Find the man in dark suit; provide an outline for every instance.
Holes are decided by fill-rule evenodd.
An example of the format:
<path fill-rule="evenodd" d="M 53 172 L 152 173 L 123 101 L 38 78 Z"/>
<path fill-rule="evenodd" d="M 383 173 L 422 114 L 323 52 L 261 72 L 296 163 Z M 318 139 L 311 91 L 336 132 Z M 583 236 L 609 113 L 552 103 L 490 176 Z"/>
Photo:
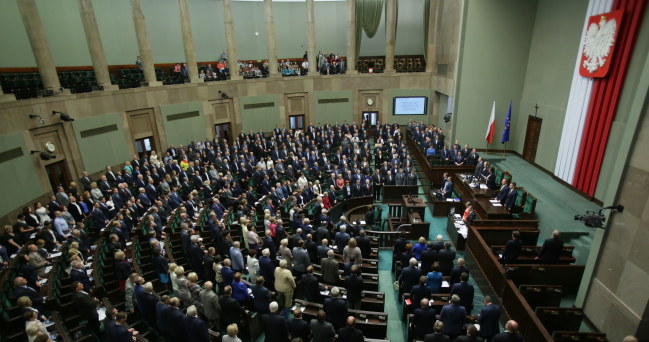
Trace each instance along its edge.
<path fill-rule="evenodd" d="M 172 326 L 168 328 L 169 337 L 170 337 L 172 341 L 183 341 L 186 336 L 187 332 L 185 331 L 185 327 L 183 323 L 185 316 L 180 308 L 180 300 L 177 296 L 169 300 L 169 308 L 166 312 L 166 316 L 165 321 Z"/>
<path fill-rule="evenodd" d="M 131 342 L 135 339 L 133 338 L 139 333 L 132 328 L 128 328 L 125 326 L 127 319 L 127 312 L 118 312 L 115 317 L 115 322 L 110 329 L 106 329 L 106 333 L 110 335 L 111 341 L 120 342 Z"/>
<path fill-rule="evenodd" d="M 313 342 L 331 342 L 334 338 L 336 334 L 332 324 L 325 321 L 326 314 L 323 310 L 319 310 L 316 315 L 316 319 L 312 319 L 309 325 L 313 338 Z"/>
<path fill-rule="evenodd" d="M 289 341 L 287 327 L 286 322 L 286 318 L 280 315 L 278 312 L 279 307 L 277 302 L 271 302 L 269 306 L 270 313 L 262 315 L 261 322 L 262 329 L 265 334 L 265 342 L 285 342 Z"/>
<path fill-rule="evenodd" d="M 259 259 L 259 269 L 260 267 L 259 275 L 264 277 L 264 286 L 270 289 L 274 289 L 274 277 L 275 265 L 273 261 L 270 257 L 270 251 L 267 247 L 262 250 L 262 255 Z"/>
<path fill-rule="evenodd" d="M 421 275 L 421 271 L 417 267 L 417 261 L 414 257 L 409 260 L 409 266 L 405 267 L 402 271 L 399 277 L 399 293 L 400 297 L 403 293 L 409 293 L 414 285 L 418 283 L 419 278 Z"/>
<path fill-rule="evenodd" d="M 81 183 L 84 190 L 85 191 L 90 191 L 91 189 L 91 183 L 93 182 L 91 178 L 88 175 L 87 171 L 83 171 L 82 173 L 82 177 L 80 179 L 80 183 Z"/>
<path fill-rule="evenodd" d="M 511 182 L 509 186 L 509 191 L 506 196 L 503 204 L 501 199 L 501 202 L 507 209 L 512 210 L 512 208 L 516 205 L 516 201 L 518 193 L 516 189 L 516 182 Z"/>
<path fill-rule="evenodd" d="M 159 331 L 163 335 L 167 335 L 171 324 L 168 320 L 167 322 L 168 311 L 172 308 L 169 306 L 170 300 L 169 296 L 163 295 L 158 303 L 156 303 L 156 325 Z"/>
<path fill-rule="evenodd" d="M 494 336 L 489 342 L 523 342 L 523 336 L 518 333 L 518 323 L 513 320 L 509 320 L 505 326 L 505 331 Z"/>
<path fill-rule="evenodd" d="M 364 284 L 363 278 L 360 274 L 360 268 L 356 265 L 351 265 L 351 274 L 346 277 L 344 281 L 344 285 L 347 291 L 347 300 L 349 309 L 353 309 L 360 310 L 362 297 L 361 294 L 363 290 Z"/>
<path fill-rule="evenodd" d="M 559 238 L 560 236 L 560 230 L 553 230 L 551 238 L 545 240 L 539 253 L 538 258 L 542 264 L 552 264 L 558 262 L 562 252 L 564 244 Z"/>
<path fill-rule="evenodd" d="M 454 185 L 453 186 L 452 177 L 450 176 L 448 176 L 445 183 L 444 184 L 441 191 L 443 196 L 446 198 L 450 198 L 452 197 Z"/>
<path fill-rule="evenodd" d="M 445 305 L 442 309 L 440 313 L 440 319 L 444 324 L 444 333 L 450 337 L 452 341 L 458 336 L 462 334 L 464 330 L 464 325 L 466 318 L 466 309 L 460 305 L 461 301 L 460 297 L 457 295 L 451 295 L 451 304 Z"/>
<path fill-rule="evenodd" d="M 478 330 L 475 325 L 471 324 L 470 324 L 466 326 L 467 330 L 467 335 L 462 335 L 456 338 L 457 339 L 453 342 L 483 342 L 482 338 L 478 336 Z"/>
<path fill-rule="evenodd" d="M 253 305 L 256 311 L 260 314 L 264 314 L 269 313 L 269 305 L 271 301 L 272 296 L 269 290 L 264 285 L 265 280 L 263 276 L 258 276 L 256 279 L 256 284 L 251 287 L 252 291 L 253 298 Z"/>
<path fill-rule="evenodd" d="M 519 239 L 520 235 L 520 231 L 512 231 L 512 239 L 507 242 L 503 251 L 501 260 L 503 264 L 514 263 L 516 262 L 522 248 L 523 242 Z"/>
<path fill-rule="evenodd" d="M 466 309 L 466 315 L 470 315 L 473 308 L 474 290 L 475 292 L 473 285 L 469 284 L 468 281 L 469 277 L 468 273 L 462 273 L 460 278 L 461 280 L 460 282 L 453 285 L 452 284 L 451 295 L 458 295 L 460 298 L 460 305 Z"/>
<path fill-rule="evenodd" d="M 444 276 L 449 276 L 454 265 L 454 261 L 456 254 L 451 248 L 451 242 L 444 242 L 444 249 L 440 250 L 438 254 L 438 259 L 440 266 L 440 270 Z"/>
<path fill-rule="evenodd" d="M 98 299 L 83 291 L 83 284 L 79 282 L 73 282 L 72 285 L 74 292 L 71 297 L 76 309 L 76 312 L 88 322 L 88 326 L 99 336 L 100 330 L 100 325 L 97 310 Z"/>
<path fill-rule="evenodd" d="M 187 308 L 187 315 L 184 319 L 183 324 L 186 335 L 183 341 L 186 340 L 190 342 L 198 342 L 209 341 L 208 327 L 207 322 L 201 319 L 197 316 L 197 311 L 196 306 L 192 305 Z M 174 323 L 180 323 L 179 321 Z"/>
<path fill-rule="evenodd" d="M 364 336 L 362 331 L 355 328 L 355 319 L 352 315 L 346 318 L 346 326 L 338 330 L 338 340 L 348 342 L 364 342 Z"/>
<path fill-rule="evenodd" d="M 421 253 L 421 274 L 424 275 L 431 271 L 432 266 L 434 262 L 438 261 L 438 251 L 433 248 L 433 242 L 428 240 L 427 245 L 427 249 Z"/>
<path fill-rule="evenodd" d="M 415 305 L 425 298 L 430 299 L 432 294 L 429 288 L 425 285 L 427 278 L 424 274 L 419 279 L 419 284 L 412 287 L 410 294 L 410 298 L 413 306 Z"/>
<path fill-rule="evenodd" d="M 509 191 L 509 181 L 508 179 L 503 177 L 501 181 L 501 186 L 496 196 L 496 199 L 502 204 L 503 204 Z"/>
<path fill-rule="evenodd" d="M 32 301 L 32 306 L 40 311 L 44 310 L 44 302 L 43 297 L 39 294 L 38 290 L 28 286 L 28 281 L 23 277 L 18 276 L 14 280 L 14 285 L 13 296 L 16 300 L 21 297 L 26 296 Z"/>
<path fill-rule="evenodd" d="M 461 281 L 461 276 L 464 272 L 465 273 L 469 274 L 469 269 L 464 266 L 465 260 L 462 258 L 458 258 L 457 262 L 457 266 L 452 269 L 451 272 L 449 282 L 451 286 Z"/>
<path fill-rule="evenodd" d="M 340 291 L 337 287 L 333 287 L 330 292 L 331 298 L 327 298 L 324 300 L 323 309 L 326 314 L 326 320 L 331 323 L 335 329 L 341 329 L 345 324 L 345 319 L 348 315 L 348 312 L 346 300 L 340 297 Z"/>
<path fill-rule="evenodd" d="M 224 287 L 223 292 L 219 299 L 219 303 L 221 307 L 222 313 L 222 327 L 226 327 L 231 324 L 241 325 L 242 316 L 244 318 L 247 314 L 236 299 L 232 297 L 232 287 L 228 285 Z"/>
<path fill-rule="evenodd" d="M 428 334 L 433 333 L 433 326 L 436 320 L 436 312 L 433 308 L 429 306 L 429 299 L 424 298 L 420 300 L 420 308 L 415 309 L 413 317 L 410 325 L 412 329 L 412 336 L 416 339 L 423 339 Z"/>
<path fill-rule="evenodd" d="M 306 269 L 306 273 L 302 275 L 300 285 L 303 290 L 303 295 L 305 299 L 310 302 L 314 302 L 319 303 L 322 301 L 320 291 L 322 290 L 318 280 L 313 273 L 314 269 L 312 265 L 309 265 Z"/>
<path fill-rule="evenodd" d="M 302 312 L 301 308 L 296 308 L 293 312 L 293 317 L 286 320 L 286 325 L 290 340 L 294 339 L 299 338 L 303 341 L 309 341 L 310 332 L 309 323 L 302 318 Z"/>
<path fill-rule="evenodd" d="M 445 327 L 442 321 L 436 321 L 433 327 L 434 333 L 430 334 L 427 334 L 424 339 L 424 342 L 451 342 L 451 340 L 444 332 Z"/>
<path fill-rule="evenodd" d="M 70 272 L 70 277 L 72 281 L 76 281 L 80 282 L 83 286 L 83 290 L 86 292 L 91 292 L 92 287 L 92 283 L 89 278 L 86 272 L 83 268 L 81 262 L 77 260 L 72 262 L 72 266 Z"/>
<path fill-rule="evenodd" d="M 369 237 L 367 237 L 366 232 L 362 229 L 361 229 L 358 237 L 356 237 L 357 246 L 361 249 L 361 254 L 363 258 L 369 258 L 370 255 L 372 251 L 371 250 L 371 242 Z"/>
<path fill-rule="evenodd" d="M 480 336 L 486 340 L 490 340 L 493 336 L 499 333 L 499 326 L 500 328 L 499 320 L 501 313 L 501 308 L 497 305 L 493 304 L 490 296 L 485 296 L 483 300 L 484 306 L 483 308 L 478 316 L 477 321 L 480 325 Z"/>

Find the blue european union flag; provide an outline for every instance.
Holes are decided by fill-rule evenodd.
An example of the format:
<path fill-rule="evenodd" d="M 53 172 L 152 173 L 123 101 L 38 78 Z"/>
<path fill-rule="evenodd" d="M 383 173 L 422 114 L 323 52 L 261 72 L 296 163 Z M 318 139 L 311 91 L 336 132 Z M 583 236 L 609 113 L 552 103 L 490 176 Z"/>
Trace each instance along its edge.
<path fill-rule="evenodd" d="M 505 143 L 509 141 L 510 128 L 511 118 L 511 112 L 512 106 L 511 101 L 509 107 L 504 123 L 504 130 L 502 136 L 501 143 Z"/>

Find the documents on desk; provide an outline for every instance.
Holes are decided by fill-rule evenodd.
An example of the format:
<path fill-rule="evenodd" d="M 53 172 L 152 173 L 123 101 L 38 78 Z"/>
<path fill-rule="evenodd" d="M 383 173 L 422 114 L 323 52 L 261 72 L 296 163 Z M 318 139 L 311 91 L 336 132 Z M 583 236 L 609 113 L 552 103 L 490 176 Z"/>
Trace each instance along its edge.
<path fill-rule="evenodd" d="M 44 272 L 45 274 L 46 272 L 46 274 L 50 272 L 53 267 L 54 266 L 46 266 Z"/>
<path fill-rule="evenodd" d="M 488 189 L 486 184 L 480 184 L 480 189 L 485 190 L 487 190 Z"/>
<path fill-rule="evenodd" d="M 466 239 L 468 235 L 468 229 L 464 222 L 462 221 L 460 216 L 458 215 L 460 214 L 456 214 L 456 220 L 454 220 L 454 225 L 458 232 L 458 234 L 462 235 L 463 238 Z M 460 217 L 460 219 L 457 219 L 457 217 Z"/>

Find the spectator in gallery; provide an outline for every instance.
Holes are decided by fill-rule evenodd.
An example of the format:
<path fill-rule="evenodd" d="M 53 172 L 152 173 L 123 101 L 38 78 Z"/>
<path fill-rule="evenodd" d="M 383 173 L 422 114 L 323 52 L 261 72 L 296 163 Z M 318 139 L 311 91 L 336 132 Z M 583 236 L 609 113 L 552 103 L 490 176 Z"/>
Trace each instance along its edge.
<path fill-rule="evenodd" d="M 140 56 L 137 56 L 137 58 L 135 64 L 137 69 L 141 71 L 142 69 L 143 71 L 143 62 Z"/>

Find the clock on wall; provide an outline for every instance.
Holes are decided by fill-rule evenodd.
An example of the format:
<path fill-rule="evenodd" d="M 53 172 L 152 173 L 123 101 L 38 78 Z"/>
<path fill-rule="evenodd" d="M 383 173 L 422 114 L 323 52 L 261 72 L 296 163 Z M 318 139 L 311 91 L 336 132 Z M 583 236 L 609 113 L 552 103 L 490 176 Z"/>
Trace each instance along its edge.
<path fill-rule="evenodd" d="M 367 101 L 368 106 L 372 106 L 374 103 L 373 99 L 372 98 L 368 98 Z"/>
<path fill-rule="evenodd" d="M 56 151 L 56 147 L 54 143 L 49 141 L 45 143 L 45 147 L 46 151 L 50 153 L 54 153 Z"/>

